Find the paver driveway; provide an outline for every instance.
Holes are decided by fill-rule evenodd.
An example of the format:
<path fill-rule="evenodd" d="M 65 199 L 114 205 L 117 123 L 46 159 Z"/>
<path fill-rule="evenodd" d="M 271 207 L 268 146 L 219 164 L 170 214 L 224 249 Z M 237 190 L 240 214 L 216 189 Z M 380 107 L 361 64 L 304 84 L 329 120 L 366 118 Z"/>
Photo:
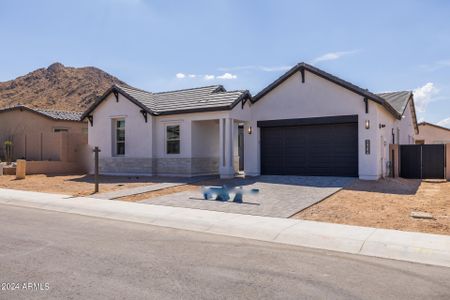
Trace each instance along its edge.
<path fill-rule="evenodd" d="M 227 182 L 227 185 L 231 187 L 238 186 L 243 186 L 245 190 L 256 188 L 261 191 L 256 195 L 244 195 L 244 203 L 240 204 L 229 201 L 225 202 L 210 200 L 203 200 L 200 191 L 187 191 L 175 193 L 141 201 L 143 203 L 183 207 L 245 214 L 262 216 L 281 217 L 289 217 L 309 206 L 320 201 L 353 182 L 354 178 L 313 176 L 309 177 L 301 176 L 262 176 L 258 177 L 245 179 L 237 178 Z"/>

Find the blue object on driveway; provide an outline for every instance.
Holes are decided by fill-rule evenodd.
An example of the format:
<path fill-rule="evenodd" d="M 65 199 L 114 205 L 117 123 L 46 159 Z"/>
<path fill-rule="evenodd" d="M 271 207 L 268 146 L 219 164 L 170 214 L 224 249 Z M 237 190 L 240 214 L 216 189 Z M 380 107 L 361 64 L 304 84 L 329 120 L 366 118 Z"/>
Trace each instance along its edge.
<path fill-rule="evenodd" d="M 213 199 L 215 195 L 215 200 L 220 201 L 228 201 L 230 198 L 228 191 L 228 189 L 224 186 L 203 186 L 202 189 L 203 195 L 205 200 Z"/>
<path fill-rule="evenodd" d="M 244 191 L 242 186 L 230 189 L 224 185 L 222 186 L 202 186 L 203 199 L 208 200 L 213 199 L 219 201 L 226 201 L 230 200 L 230 192 L 234 193 L 233 202 L 238 203 L 243 203 L 243 196 L 245 193 L 254 194 L 258 193 L 260 189 L 252 189 L 248 192 Z"/>

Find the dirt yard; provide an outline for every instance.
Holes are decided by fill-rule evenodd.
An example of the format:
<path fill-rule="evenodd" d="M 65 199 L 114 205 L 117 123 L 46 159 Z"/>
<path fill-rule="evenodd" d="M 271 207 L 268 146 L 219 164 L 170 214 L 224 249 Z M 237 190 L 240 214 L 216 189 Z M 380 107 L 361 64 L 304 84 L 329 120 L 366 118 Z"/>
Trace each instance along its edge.
<path fill-rule="evenodd" d="M 450 182 L 434 182 L 400 179 L 385 179 L 376 182 L 366 181 L 357 181 L 349 187 L 342 190 L 321 202 L 297 214 L 292 217 L 301 219 L 363 226 L 377 227 L 409 231 L 415 231 L 450 235 Z M 431 213 L 434 219 L 415 219 L 409 215 L 414 211 Z"/>
<path fill-rule="evenodd" d="M 5 188 L 23 190 L 44 192 L 64 194 L 78 196 L 84 196 L 93 194 L 94 188 L 94 178 L 90 175 L 57 175 L 53 176 L 45 175 L 28 175 L 24 180 L 16 180 L 14 176 L 4 175 L 0 177 L 0 188 Z M 106 192 L 146 185 L 150 185 L 154 183 L 151 177 L 106 176 L 100 176 L 100 192 Z"/>

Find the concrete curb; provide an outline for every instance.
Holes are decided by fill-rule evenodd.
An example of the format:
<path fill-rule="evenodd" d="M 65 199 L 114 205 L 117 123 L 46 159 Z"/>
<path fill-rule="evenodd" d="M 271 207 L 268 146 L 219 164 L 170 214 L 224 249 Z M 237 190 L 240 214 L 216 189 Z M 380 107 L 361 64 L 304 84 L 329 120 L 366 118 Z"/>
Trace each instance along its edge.
<path fill-rule="evenodd" d="M 0 203 L 4 204 L 91 216 L 187 230 L 293 245 L 399 260 L 450 267 L 450 236 L 410 232 L 309 221 L 245 215 L 184 208 L 97 199 L 91 198 L 4 189 L 0 189 Z"/>

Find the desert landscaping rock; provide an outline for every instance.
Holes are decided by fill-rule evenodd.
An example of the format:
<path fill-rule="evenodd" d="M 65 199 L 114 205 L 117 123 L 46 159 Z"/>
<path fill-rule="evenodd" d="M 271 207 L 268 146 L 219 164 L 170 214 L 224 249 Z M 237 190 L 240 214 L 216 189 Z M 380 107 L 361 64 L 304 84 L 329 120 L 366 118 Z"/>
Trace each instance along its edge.
<path fill-rule="evenodd" d="M 418 219 L 433 219 L 433 218 L 432 214 L 426 212 L 414 211 L 410 213 L 411 217 Z"/>

